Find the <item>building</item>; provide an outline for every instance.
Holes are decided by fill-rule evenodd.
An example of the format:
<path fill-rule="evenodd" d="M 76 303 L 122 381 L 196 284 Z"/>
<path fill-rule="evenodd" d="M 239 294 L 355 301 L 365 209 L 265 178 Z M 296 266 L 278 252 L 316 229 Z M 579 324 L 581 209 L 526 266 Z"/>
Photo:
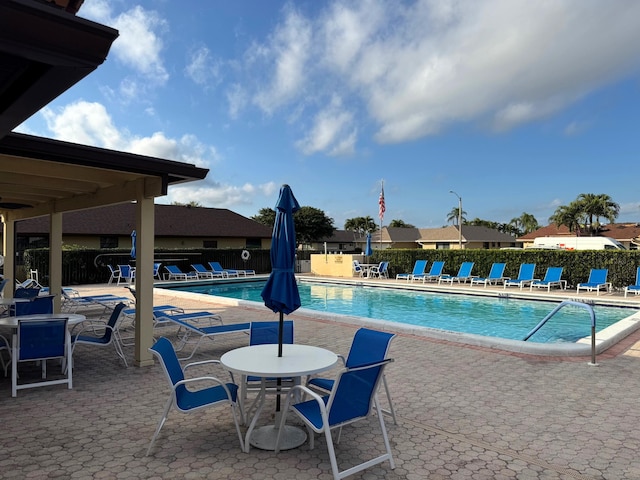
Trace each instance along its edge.
<path fill-rule="evenodd" d="M 272 229 L 227 209 L 155 204 L 154 247 L 171 249 L 180 248 L 245 248 L 270 249 Z M 135 228 L 135 203 L 125 203 L 71 212 L 63 215 L 62 228 L 62 245 L 74 245 L 94 249 L 131 248 L 131 233 Z M 27 248 L 49 247 L 49 216 L 21 220 L 16 227 L 18 256 Z"/>
<path fill-rule="evenodd" d="M 615 224 L 601 225 L 598 236 L 614 238 L 628 249 L 634 250 L 640 248 L 640 224 L 636 223 L 617 223 Z M 564 225 L 558 226 L 555 224 L 551 224 L 517 238 L 522 244 L 524 248 L 532 247 L 535 237 L 568 236 L 577 236 L 576 232 L 570 232 L 568 228 Z"/>

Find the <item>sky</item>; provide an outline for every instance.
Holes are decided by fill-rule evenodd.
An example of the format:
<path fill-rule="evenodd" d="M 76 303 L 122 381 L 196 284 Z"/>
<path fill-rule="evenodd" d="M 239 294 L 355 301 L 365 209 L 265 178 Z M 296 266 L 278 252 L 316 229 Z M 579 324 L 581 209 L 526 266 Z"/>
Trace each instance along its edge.
<path fill-rule="evenodd" d="M 640 2 L 633 0 L 448 0 L 399 1 L 373 0 L 237 0 L 85 0 L 77 16 L 116 28 L 120 33 L 103 65 L 17 128 L 19 132 L 190 163 L 210 170 L 205 180 L 172 187 L 156 203 L 197 202 L 206 207 L 226 208 L 250 218 L 265 207 L 274 208 L 281 184 L 289 184 L 300 204 L 323 210 L 340 230 L 348 218 L 371 216 L 378 223 L 378 201 L 383 181 L 386 207 L 383 225 L 395 219 L 422 228 L 442 227 L 461 196 L 464 216 L 505 223 L 527 212 L 545 226 L 557 207 L 572 202 L 581 193 L 607 194 L 621 206 L 618 222 L 640 222 L 640 196 L 638 166 L 640 159 Z"/>

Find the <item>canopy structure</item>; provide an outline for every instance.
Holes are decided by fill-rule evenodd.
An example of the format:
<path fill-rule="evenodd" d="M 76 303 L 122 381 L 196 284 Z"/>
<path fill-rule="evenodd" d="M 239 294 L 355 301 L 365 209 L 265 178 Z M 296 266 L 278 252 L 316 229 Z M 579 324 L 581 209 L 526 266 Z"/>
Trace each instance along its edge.
<path fill-rule="evenodd" d="M 154 198 L 166 195 L 169 185 L 206 178 L 208 170 L 180 162 L 115 151 L 11 132 L 17 126 L 97 68 L 105 60 L 113 42 L 118 36 L 117 30 L 74 16 L 82 2 L 21 0 L 0 0 L 0 128 L 0 218 L 3 223 L 4 276 L 15 277 L 15 223 L 20 220 L 46 215 L 50 216 L 50 271 L 49 286 L 52 293 L 58 293 L 55 308 L 60 308 L 62 257 L 62 215 L 66 212 L 125 202 L 136 202 L 137 259 L 136 289 L 138 293 L 135 356 L 137 365 L 149 365 L 154 362 L 148 350 L 152 343 L 152 310 L 154 223 Z M 14 288 L 11 280 L 6 288 Z"/>

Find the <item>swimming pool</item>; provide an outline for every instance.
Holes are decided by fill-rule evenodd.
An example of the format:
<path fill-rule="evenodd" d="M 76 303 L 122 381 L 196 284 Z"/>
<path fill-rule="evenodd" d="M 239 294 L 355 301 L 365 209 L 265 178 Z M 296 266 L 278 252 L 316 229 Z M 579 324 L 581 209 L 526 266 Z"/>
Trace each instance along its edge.
<path fill-rule="evenodd" d="M 550 302 L 417 291 L 359 285 L 341 285 L 299 281 L 299 290 L 303 308 L 317 311 L 400 323 L 442 330 L 521 341 L 559 302 Z M 588 310 L 568 305 L 561 310 L 542 328 L 530 338 L 529 342 L 546 343 L 572 343 L 591 334 L 591 320 Z M 172 289 L 262 303 L 261 293 L 265 281 L 252 281 L 239 283 L 226 283 L 172 287 Z M 598 332 L 635 313 L 636 309 L 595 306 L 596 325 Z"/>

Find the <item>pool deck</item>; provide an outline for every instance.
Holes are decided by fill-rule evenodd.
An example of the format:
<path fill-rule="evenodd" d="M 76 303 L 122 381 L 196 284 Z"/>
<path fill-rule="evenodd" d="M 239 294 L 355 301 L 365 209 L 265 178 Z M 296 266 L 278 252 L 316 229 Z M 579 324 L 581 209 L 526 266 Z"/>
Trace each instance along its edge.
<path fill-rule="evenodd" d="M 557 356 L 531 355 L 454 342 L 400 331 L 389 352 L 395 360 L 386 371 L 399 423 L 386 422 L 396 466 L 393 471 L 386 462 L 348 478 L 361 479 L 588 479 L 635 480 L 640 478 L 640 407 L 640 331 L 635 331 L 598 356 L 598 366 L 591 366 L 589 356 Z M 314 451 L 305 446 L 277 454 L 253 448 L 249 454 L 241 453 L 227 409 L 208 409 L 188 416 L 172 411 L 149 458 L 144 453 L 160 416 L 168 391 L 160 366 L 124 368 L 112 348 L 94 348 L 80 344 L 74 354 L 74 390 L 56 386 L 20 391 L 17 398 L 10 397 L 10 379 L 0 377 L 1 477 L 21 479 L 141 479 L 206 478 L 219 479 L 331 479 L 324 438 L 318 436 Z M 321 346 L 346 355 L 357 325 L 320 318 L 312 314 L 296 312 L 288 317 L 295 320 L 296 342 Z M 221 314 L 226 323 L 278 319 L 264 307 L 235 306 L 155 289 L 155 304 L 175 304 L 191 310 L 213 309 Z M 380 449 L 375 419 L 344 428 L 337 452 L 341 467 L 371 457 Z M 246 334 L 235 334 L 202 346 L 194 360 L 218 358 L 226 351 L 247 344 Z M 79 287 L 81 294 L 114 292 L 122 295 L 124 288 L 112 286 Z M 580 294 L 589 300 L 622 301 L 620 294 L 597 296 L 593 294 Z M 552 293 L 548 297 L 575 296 L 574 292 Z M 133 364 L 132 347 L 125 347 L 125 354 Z M 266 407 L 263 422 L 268 422 L 273 411 Z M 163 335 L 172 338 L 176 331 L 168 327 Z M 445 290 L 465 289 L 456 285 Z"/>

